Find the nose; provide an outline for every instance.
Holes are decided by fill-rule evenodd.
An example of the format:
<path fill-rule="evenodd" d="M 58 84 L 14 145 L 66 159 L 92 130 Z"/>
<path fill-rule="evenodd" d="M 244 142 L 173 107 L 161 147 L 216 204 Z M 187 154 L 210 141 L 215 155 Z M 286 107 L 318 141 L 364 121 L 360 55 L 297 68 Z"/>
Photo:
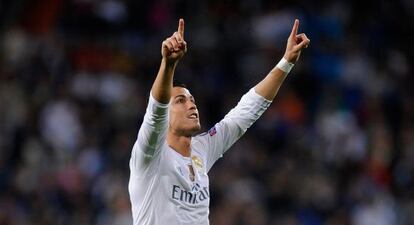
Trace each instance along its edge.
<path fill-rule="evenodd" d="M 192 110 L 198 109 L 197 108 L 196 104 L 191 101 L 187 101 L 189 102 L 189 107 L 188 105 L 189 108 L 187 109 Z"/>

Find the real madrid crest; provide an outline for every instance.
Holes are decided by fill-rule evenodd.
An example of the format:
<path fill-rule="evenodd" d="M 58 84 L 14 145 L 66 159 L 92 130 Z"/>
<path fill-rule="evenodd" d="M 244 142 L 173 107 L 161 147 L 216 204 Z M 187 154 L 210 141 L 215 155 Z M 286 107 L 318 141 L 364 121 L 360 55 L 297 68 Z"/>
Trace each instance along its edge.
<path fill-rule="evenodd" d="M 203 168 L 203 164 L 202 160 L 198 157 L 194 155 L 194 156 L 191 157 L 194 165 L 199 169 L 202 169 Z"/>

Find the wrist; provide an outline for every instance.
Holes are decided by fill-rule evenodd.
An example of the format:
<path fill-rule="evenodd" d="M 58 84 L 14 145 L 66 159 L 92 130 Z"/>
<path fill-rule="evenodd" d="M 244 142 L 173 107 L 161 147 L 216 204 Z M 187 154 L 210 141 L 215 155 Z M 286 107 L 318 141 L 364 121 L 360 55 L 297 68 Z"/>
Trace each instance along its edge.
<path fill-rule="evenodd" d="M 162 63 L 164 63 L 166 67 L 173 68 L 175 68 L 179 60 L 177 59 L 169 59 L 165 57 L 162 58 Z"/>
<path fill-rule="evenodd" d="M 276 66 L 276 68 L 280 69 L 281 70 L 286 73 L 289 73 L 294 66 L 294 63 L 288 61 L 286 57 L 284 56 L 279 62 Z"/>
<path fill-rule="evenodd" d="M 296 61 L 294 56 L 292 56 L 292 54 L 285 53 L 283 57 L 284 59 L 290 63 L 293 63 L 293 65 Z"/>

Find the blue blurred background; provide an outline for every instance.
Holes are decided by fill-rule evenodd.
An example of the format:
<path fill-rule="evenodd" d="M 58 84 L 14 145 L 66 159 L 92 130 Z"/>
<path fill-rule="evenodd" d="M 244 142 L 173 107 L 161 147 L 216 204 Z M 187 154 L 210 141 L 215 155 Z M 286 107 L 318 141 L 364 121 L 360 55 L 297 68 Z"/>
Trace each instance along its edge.
<path fill-rule="evenodd" d="M 413 87 L 414 0 L 351 1 L 339 0 L 328 1 L 218 0 L 203 1 L 179 0 L 134 1 L 130 0 L 16 0 L 0 2 L 0 225 L 132 225 L 127 185 L 129 176 L 128 160 L 144 113 L 150 88 L 161 60 L 160 50 L 161 42 L 175 31 L 180 16 L 186 19 L 185 37 L 190 49 L 177 68 L 176 78 L 185 83 L 196 98 L 201 115 L 203 130 L 207 130 L 223 117 L 237 102 L 243 93 L 263 78 L 283 55 L 287 38 L 295 18 L 301 19 L 300 32 L 305 32 L 311 40 L 311 44 L 288 77 L 271 107 L 235 146 L 210 171 L 211 187 L 211 203 L 210 218 L 213 225 L 414 225 L 414 100 Z"/>

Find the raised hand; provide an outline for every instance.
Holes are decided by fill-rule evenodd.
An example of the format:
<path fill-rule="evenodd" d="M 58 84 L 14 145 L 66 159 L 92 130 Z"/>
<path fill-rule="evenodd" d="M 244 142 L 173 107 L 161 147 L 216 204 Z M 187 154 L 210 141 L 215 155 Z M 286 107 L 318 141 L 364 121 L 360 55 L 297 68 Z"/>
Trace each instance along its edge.
<path fill-rule="evenodd" d="M 167 62 L 174 63 L 178 62 L 184 55 L 187 51 L 187 44 L 184 39 L 184 21 L 185 20 L 181 19 L 179 21 L 178 30 L 170 37 L 166 39 L 162 42 L 162 48 L 161 50 L 162 56 Z"/>
<path fill-rule="evenodd" d="M 303 48 L 307 48 L 310 42 L 310 41 L 304 33 L 297 34 L 299 25 L 299 21 L 300 20 L 296 19 L 292 28 L 292 30 L 287 42 L 287 46 L 285 52 L 284 57 L 288 62 L 292 63 L 296 63 L 298 60 L 300 55 Z"/>

